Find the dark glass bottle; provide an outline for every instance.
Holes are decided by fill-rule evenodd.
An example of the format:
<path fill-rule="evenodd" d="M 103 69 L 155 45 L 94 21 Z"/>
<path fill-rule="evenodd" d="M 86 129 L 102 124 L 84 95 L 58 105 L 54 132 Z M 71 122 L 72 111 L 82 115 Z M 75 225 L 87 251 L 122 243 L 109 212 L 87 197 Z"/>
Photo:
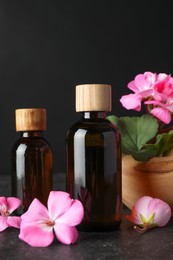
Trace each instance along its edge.
<path fill-rule="evenodd" d="M 66 184 L 67 190 L 73 198 L 79 199 L 83 204 L 85 212 L 83 222 L 79 225 L 79 229 L 85 231 L 105 231 L 113 229 L 120 225 L 122 218 L 122 203 L 121 170 L 121 156 L 120 135 L 118 130 L 106 118 L 106 111 L 110 111 L 111 103 L 111 86 L 98 84 L 90 85 L 78 85 L 76 88 L 76 112 L 82 112 L 82 116 L 81 120 L 72 126 L 67 133 L 66 147 L 67 157 L 67 175 Z M 94 109 L 98 111 L 90 111 Z"/>
<path fill-rule="evenodd" d="M 43 130 L 46 130 L 46 109 L 33 108 L 31 109 L 16 109 L 16 131 L 20 131 L 20 137 L 13 146 L 11 154 L 12 169 L 11 176 L 11 187 L 12 195 L 21 199 L 22 203 L 21 207 L 14 212 L 19 215 L 23 214 L 28 208 L 33 199 L 36 198 L 40 200 L 44 205 L 47 205 L 47 200 L 49 193 L 52 189 L 53 184 L 52 179 L 52 164 L 53 160 L 52 155 L 52 150 L 49 143 L 44 139 L 42 134 Z"/>

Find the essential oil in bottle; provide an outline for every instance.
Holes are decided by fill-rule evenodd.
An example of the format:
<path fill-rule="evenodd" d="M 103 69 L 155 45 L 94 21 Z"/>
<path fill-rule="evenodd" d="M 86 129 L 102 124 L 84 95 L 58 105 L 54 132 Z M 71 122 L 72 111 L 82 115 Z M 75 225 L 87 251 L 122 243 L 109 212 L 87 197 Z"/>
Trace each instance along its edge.
<path fill-rule="evenodd" d="M 46 109 L 40 108 L 28 108 L 24 109 L 18 109 L 15 111 L 16 131 L 20 133 L 19 139 L 14 143 L 11 154 L 11 188 L 12 196 L 16 197 L 21 199 L 22 203 L 21 207 L 14 212 L 19 215 L 23 214 L 28 208 L 33 199 L 36 198 L 40 200 L 46 206 L 49 193 L 52 189 L 53 184 L 52 179 L 52 165 L 53 161 L 52 150 L 49 143 L 43 136 L 43 131 L 46 130 Z"/>
<path fill-rule="evenodd" d="M 76 86 L 76 111 L 81 113 L 81 117 L 79 121 L 72 126 L 68 131 L 66 139 L 66 157 L 67 164 L 66 189 L 74 199 L 79 199 L 83 204 L 85 213 L 82 223 L 78 226 L 79 230 L 86 231 L 107 231 L 116 228 L 121 224 L 122 216 L 122 191 L 121 168 L 121 154 L 120 133 L 112 123 L 106 119 L 106 112 L 111 111 L 112 101 L 112 88 L 110 85 L 98 84 L 85 84 Z"/>

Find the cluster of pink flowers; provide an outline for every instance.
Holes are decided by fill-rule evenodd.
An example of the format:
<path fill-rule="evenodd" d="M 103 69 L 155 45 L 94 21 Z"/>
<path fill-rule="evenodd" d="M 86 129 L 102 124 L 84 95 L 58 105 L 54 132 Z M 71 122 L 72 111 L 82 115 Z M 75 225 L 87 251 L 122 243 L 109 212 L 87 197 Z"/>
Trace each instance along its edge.
<path fill-rule="evenodd" d="M 78 237 L 78 232 L 75 226 L 81 223 L 84 215 L 84 210 L 82 204 L 79 200 L 75 200 L 71 199 L 69 194 L 65 192 L 61 191 L 51 191 L 49 195 L 47 203 L 48 207 L 47 209 L 39 200 L 35 198 L 30 205 L 26 213 L 24 213 L 21 217 L 13 216 L 11 215 L 14 210 L 20 206 L 21 202 L 20 200 L 14 197 L 0 197 L 0 231 L 4 230 L 8 227 L 13 227 L 20 228 L 19 238 L 27 243 L 32 246 L 39 247 L 44 247 L 48 246 L 53 242 L 54 238 L 54 232 L 57 239 L 64 244 L 68 244 L 67 245 L 75 243 Z"/>
<path fill-rule="evenodd" d="M 138 74 L 133 81 L 128 84 L 128 88 L 134 92 L 133 94 L 125 95 L 119 100 L 125 108 L 129 110 L 129 109 L 133 109 L 137 111 L 141 111 L 141 102 L 144 101 L 144 104 L 149 107 L 149 110 L 147 111 L 164 123 L 169 124 L 172 118 L 171 114 L 173 111 L 173 78 L 169 75 L 162 73 L 158 74 L 150 72 L 146 72 L 143 74 Z"/>

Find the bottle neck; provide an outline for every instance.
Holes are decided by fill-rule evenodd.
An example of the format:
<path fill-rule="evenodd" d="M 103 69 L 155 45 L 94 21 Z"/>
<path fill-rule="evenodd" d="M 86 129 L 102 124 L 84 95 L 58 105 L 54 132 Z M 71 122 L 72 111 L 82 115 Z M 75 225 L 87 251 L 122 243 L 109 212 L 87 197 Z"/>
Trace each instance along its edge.
<path fill-rule="evenodd" d="M 21 136 L 22 137 L 42 137 L 42 131 L 22 131 L 20 132 Z"/>
<path fill-rule="evenodd" d="M 105 119 L 106 117 L 106 112 L 94 111 L 90 111 L 92 112 L 82 112 L 82 118 L 85 119 Z"/>

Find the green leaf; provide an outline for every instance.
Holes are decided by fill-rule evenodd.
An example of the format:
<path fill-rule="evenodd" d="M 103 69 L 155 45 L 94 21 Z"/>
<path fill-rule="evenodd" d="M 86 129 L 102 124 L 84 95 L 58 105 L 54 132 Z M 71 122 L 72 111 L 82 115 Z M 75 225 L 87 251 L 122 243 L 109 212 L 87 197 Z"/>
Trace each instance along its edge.
<path fill-rule="evenodd" d="M 117 125 L 118 119 L 119 121 L 118 117 L 114 116 L 116 115 L 111 115 L 106 117 L 108 118 L 107 119 L 113 123 L 113 124 Z"/>
<path fill-rule="evenodd" d="M 126 152 L 128 154 L 132 155 L 135 160 L 142 161 L 146 161 L 152 158 L 153 157 L 157 156 L 157 151 L 156 147 L 152 144 L 151 146 L 147 146 L 146 148 L 143 148 L 139 151 L 128 151 L 128 153 Z"/>
<path fill-rule="evenodd" d="M 121 139 L 122 151 L 123 153 L 132 155 L 135 160 L 142 161 L 146 161 L 155 156 L 162 156 L 166 155 L 173 146 L 173 130 L 167 133 L 159 134 L 157 136 L 158 128 L 158 123 L 156 119 L 151 115 L 145 115 L 138 117 L 123 117 L 119 118 L 113 115 L 107 117 L 108 121 L 109 120 L 119 128 L 121 135 Z M 156 135 L 155 143 L 148 143 L 153 139 Z"/>
<path fill-rule="evenodd" d="M 148 150 L 148 149 L 152 149 L 151 148 L 156 150 L 157 152 L 156 156 L 165 156 L 173 146 L 173 132 L 172 130 L 167 133 L 165 133 L 157 135 L 156 142 L 153 144 L 147 144 L 143 147 Z"/>
<path fill-rule="evenodd" d="M 123 117 L 117 118 L 116 116 L 112 116 L 106 117 L 119 128 L 121 134 L 121 138 L 122 152 L 128 154 L 132 155 L 135 159 L 141 161 L 145 161 L 149 159 L 157 154 L 157 150 L 155 146 L 150 145 L 152 146 L 145 147 L 145 146 L 151 139 L 155 137 L 158 131 L 158 124 L 157 119 L 156 119 L 151 115 L 146 114 L 140 117 Z"/>
<path fill-rule="evenodd" d="M 159 135 L 158 134 L 157 140 L 159 144 L 159 150 L 158 148 L 159 154 L 159 156 L 163 156 L 166 155 L 167 152 L 172 148 L 173 144 L 173 131 L 170 131 L 170 132 Z"/>

